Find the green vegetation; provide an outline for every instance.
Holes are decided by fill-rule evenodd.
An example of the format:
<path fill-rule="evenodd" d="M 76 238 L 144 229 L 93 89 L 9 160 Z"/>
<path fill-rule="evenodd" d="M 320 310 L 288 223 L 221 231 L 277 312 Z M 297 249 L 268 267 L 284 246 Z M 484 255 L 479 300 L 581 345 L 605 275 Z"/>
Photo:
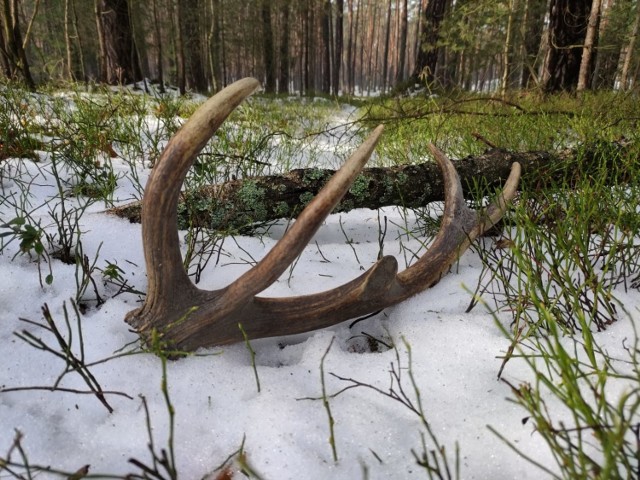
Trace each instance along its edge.
<path fill-rule="evenodd" d="M 388 127 L 377 151 L 376 162 L 387 165 L 428 161 L 427 144 L 432 141 L 454 158 L 480 153 L 490 145 L 513 151 L 578 149 L 578 160 L 537 173 L 542 183 L 527 182 L 507 216 L 499 239 L 482 239 L 473 246 L 484 267 L 477 285 L 469 286 L 473 297 L 469 309 L 482 305 L 495 315 L 496 325 L 512 343 L 504 356 L 503 369 L 509 362 L 524 361 L 532 371 L 532 382 L 512 385 L 512 401 L 522 407 L 524 416 L 548 444 L 557 462 L 552 473 L 547 466 L 535 464 L 555 478 L 631 478 L 638 471 L 638 434 L 640 422 L 640 347 L 637 336 L 625 340 L 626 358 L 611 358 L 601 343 L 601 333 L 615 322 L 633 322 L 639 312 L 625 310 L 620 294 L 640 287 L 640 137 L 637 125 L 637 99 L 631 94 L 598 93 L 574 97 L 566 95 L 543 97 L 525 94 L 509 99 L 474 96 L 384 99 L 360 106 L 361 122 L 343 141 L 347 144 L 373 123 L 385 122 Z M 4 86 L 0 112 L 0 209 L 0 252 L 31 256 L 42 280 L 41 267 L 48 269 L 44 284 L 55 282 L 56 258 L 76 265 L 77 293 L 73 306 L 79 325 L 82 306 L 104 302 L 96 287 L 97 275 L 114 287 L 113 297 L 125 291 L 141 296 L 120 266 L 100 258 L 89 260 L 83 252 L 80 219 L 92 204 L 114 205 L 119 187 L 128 182 L 137 199 L 142 193 L 141 171 L 155 162 L 166 141 L 197 104 L 197 100 L 162 96 L 154 97 L 106 90 L 90 95 L 77 91 L 36 95 Z M 283 171 L 304 151 L 306 162 L 313 165 L 321 152 L 315 133 L 331 136 L 326 117 L 338 115 L 340 106 L 328 102 L 258 97 L 240 108 L 199 157 L 186 182 L 186 191 L 204 184 Z M 196 281 L 209 260 L 222 252 L 223 233 L 183 225 L 187 232 L 185 266 Z M 412 408 L 437 451 L 425 446 L 415 459 L 432 475 L 438 460 L 447 465 L 447 456 L 429 427 L 412 374 L 410 355 L 408 393 L 416 397 Z M 41 350 L 66 352 L 66 362 L 78 373 L 96 393 L 101 388 L 82 366 L 82 358 L 73 357 L 67 345 L 49 346 L 32 336 L 23 339 Z M 53 173 L 58 185 L 45 205 L 33 205 L 30 192 L 42 168 Z M 249 182 L 242 197 L 248 206 L 258 201 L 263 193 Z M 571 417 L 560 421 L 547 406 L 551 403 L 563 405 Z M 33 213 L 43 207 L 50 213 L 45 225 Z M 474 195 L 480 203 L 487 194 L 480 182 Z M 174 467 L 174 458 L 158 458 L 153 460 Z M 363 192 L 368 185 L 355 183 L 351 193 Z M 129 168 L 115 168 L 116 154 Z M 507 445 L 527 459 L 528 453 L 511 444 Z M 163 368 L 163 390 L 171 413 Z M 506 433 L 490 428 L 508 443 Z M 396 374 L 400 390 L 400 358 Z M 433 228 L 433 222 L 425 220 L 425 228 Z"/>
<path fill-rule="evenodd" d="M 584 94 L 578 97 L 567 94 L 544 96 L 534 93 L 521 93 L 505 99 L 491 96 L 460 93 L 445 97 L 434 96 L 426 99 L 421 96 L 408 99 L 389 99 L 377 102 L 366 109 L 366 120 L 372 125 L 383 123 L 388 124 L 377 152 L 379 161 L 386 165 L 424 162 L 428 143 L 434 143 L 453 159 L 481 153 L 490 145 L 512 151 L 556 151 L 577 146 L 619 140 L 623 137 L 636 144 L 640 134 L 637 127 L 637 101 L 635 93 L 600 92 Z"/>
<path fill-rule="evenodd" d="M 637 128 L 636 102 L 633 95 L 602 93 L 573 97 L 567 95 L 548 97 L 524 96 L 507 101 L 483 97 L 415 99 L 383 102 L 368 109 L 369 118 L 390 123 L 380 147 L 380 158 L 389 163 L 424 162 L 427 143 L 432 141 L 455 158 L 480 153 L 491 145 L 513 151 L 578 149 L 577 159 L 533 175 L 540 181 L 523 184 L 520 196 L 508 214 L 499 240 L 481 239 L 474 247 L 483 262 L 483 272 L 474 291 L 470 309 L 480 302 L 495 315 L 497 325 L 512 342 L 501 367 L 516 359 L 524 360 L 532 372 L 534 381 L 511 386 L 514 402 L 523 408 L 525 418 L 547 442 L 556 460 L 556 473 L 530 460 L 553 478 L 632 478 L 638 470 L 637 444 L 640 410 L 639 338 L 625 339 L 625 358 L 611 358 L 601 343 L 600 333 L 615 322 L 634 322 L 639 312 L 626 310 L 619 294 L 640 287 L 640 214 L 637 207 L 640 196 L 640 133 Z M 550 404 L 563 405 L 570 414 L 570 420 L 551 412 Z M 489 427 L 525 459 L 528 455 L 506 439 L 506 434 Z M 481 199 L 487 192 L 478 184 L 476 196 Z"/>

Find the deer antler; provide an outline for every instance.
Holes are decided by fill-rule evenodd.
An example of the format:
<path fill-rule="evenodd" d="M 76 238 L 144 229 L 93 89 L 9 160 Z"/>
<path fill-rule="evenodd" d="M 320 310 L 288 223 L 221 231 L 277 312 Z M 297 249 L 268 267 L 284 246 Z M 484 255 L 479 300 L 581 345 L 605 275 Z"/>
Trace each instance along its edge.
<path fill-rule="evenodd" d="M 460 181 L 452 163 L 434 146 L 430 147 L 443 173 L 445 184 L 445 208 L 440 230 L 430 248 L 414 265 L 399 273 L 396 258 L 386 255 L 359 277 L 339 287 L 316 294 L 285 298 L 267 298 L 255 296 L 274 282 L 300 253 L 326 218 L 348 190 L 371 155 L 382 132 L 382 126 L 377 127 L 304 210 L 283 237 L 259 263 L 228 286 L 216 291 L 200 290 L 191 283 L 182 265 L 177 228 L 177 204 L 182 183 L 194 159 L 227 116 L 260 85 L 255 79 L 243 79 L 224 89 L 201 106 L 169 142 L 154 169 L 146 187 L 143 200 L 142 231 L 148 279 L 148 292 L 143 306 L 128 313 L 126 320 L 144 337 L 149 338 L 155 331 L 172 347 L 185 351 L 195 350 L 200 347 L 234 343 L 244 339 L 238 323 L 250 339 L 305 332 L 333 325 L 345 320 L 368 314 L 398 303 L 434 285 L 477 236 L 501 219 L 515 193 L 520 174 L 520 165 L 515 163 L 502 193 L 494 203 L 480 213 L 468 208 L 464 202 Z"/>

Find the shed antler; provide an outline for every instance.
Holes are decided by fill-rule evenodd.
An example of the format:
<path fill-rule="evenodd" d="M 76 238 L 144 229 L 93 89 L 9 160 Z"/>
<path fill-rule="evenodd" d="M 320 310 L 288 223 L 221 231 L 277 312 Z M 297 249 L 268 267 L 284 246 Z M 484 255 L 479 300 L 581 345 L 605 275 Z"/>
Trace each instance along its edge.
<path fill-rule="evenodd" d="M 520 174 L 520 165 L 515 163 L 502 193 L 493 204 L 480 213 L 469 209 L 464 202 L 460 181 L 453 165 L 442 152 L 431 146 L 445 180 L 445 209 L 440 229 L 429 250 L 414 265 L 399 273 L 396 258 L 386 255 L 363 274 L 342 286 L 316 294 L 284 298 L 267 298 L 255 296 L 274 282 L 303 250 L 321 224 L 346 193 L 369 158 L 382 132 L 382 126 L 377 127 L 304 210 L 283 237 L 260 262 L 227 287 L 213 291 L 200 290 L 191 283 L 183 267 L 177 228 L 177 206 L 182 183 L 195 157 L 229 114 L 260 85 L 255 79 L 243 79 L 224 89 L 201 106 L 169 142 L 153 171 L 144 192 L 142 222 L 143 243 L 148 277 L 148 294 L 142 307 L 129 313 L 126 319 L 144 337 L 148 338 L 156 331 L 170 347 L 186 351 L 208 346 L 227 344 L 244 340 L 239 324 L 251 339 L 305 332 L 333 325 L 345 320 L 368 314 L 398 303 L 434 285 L 477 236 L 501 218 L 515 193 Z"/>

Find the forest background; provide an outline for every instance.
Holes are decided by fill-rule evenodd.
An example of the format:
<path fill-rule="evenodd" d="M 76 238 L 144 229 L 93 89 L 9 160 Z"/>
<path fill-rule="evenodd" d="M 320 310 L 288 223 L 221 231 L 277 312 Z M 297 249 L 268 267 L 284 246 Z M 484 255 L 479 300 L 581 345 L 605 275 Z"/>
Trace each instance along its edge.
<path fill-rule="evenodd" d="M 640 69 L 637 40 L 640 17 L 640 2 L 632 0 L 281 0 L 154 0 L 148 1 L 123 0 L 2 0 L 1 66 L 5 77 L 23 82 L 31 89 L 43 83 L 70 81 L 124 84 L 147 79 L 157 83 L 175 85 L 182 92 L 212 93 L 242 77 L 253 76 L 261 80 L 267 93 L 330 94 L 384 94 L 395 90 L 400 93 L 418 83 L 435 88 L 474 91 L 502 91 L 537 88 L 547 92 L 598 89 L 630 89 L 637 81 Z"/>
<path fill-rule="evenodd" d="M 0 369 L 0 415 L 9 427 L 2 429 L 0 467 L 18 476 L 59 468 L 65 478 L 81 478 L 84 464 L 125 477 L 132 464 L 144 473 L 165 466 L 168 478 L 203 478 L 226 458 L 249 459 L 266 478 L 365 478 L 369 464 L 387 478 L 420 468 L 439 478 L 473 478 L 540 478 L 540 470 L 552 478 L 631 478 L 639 475 L 640 337 L 637 333 L 640 288 L 638 102 L 640 0 L 33 0 L 0 0 L 0 70 L 3 106 L 0 110 L 0 270 L 1 338 L 7 367 Z M 159 349 L 155 358 L 120 321 L 145 293 L 145 273 L 139 226 L 103 214 L 106 207 L 141 198 L 145 182 L 167 141 L 204 98 L 245 76 L 257 77 L 266 92 L 243 105 L 189 173 L 186 189 L 291 170 L 296 167 L 335 167 L 373 121 L 387 125 L 377 151 L 376 168 L 425 162 L 430 141 L 459 161 L 492 146 L 494 154 L 541 154 L 553 168 L 527 169 L 500 240 L 483 239 L 438 286 L 428 303 L 416 297 L 382 318 L 322 332 L 305 340 L 256 342 L 231 346 L 213 362 L 198 355 L 170 363 Z M 295 263 L 275 294 L 308 293 L 360 274 L 366 249 L 371 260 L 381 254 L 386 237 L 408 266 L 426 246 L 440 211 L 421 206 L 411 213 L 403 202 L 401 208 L 373 213 L 363 208 L 329 219 L 330 234 L 308 248 L 308 260 Z M 183 232 L 185 267 L 202 285 L 241 275 L 289 225 L 283 220 L 252 236 L 190 224 Z M 82 375 L 58 385 L 66 374 L 90 370 L 110 389 L 118 415 L 83 391 Z M 387 385 L 390 369 L 397 383 L 384 395 L 409 407 L 408 420 L 379 402 L 370 385 Z M 359 395 L 325 395 L 325 357 L 328 393 L 345 387 L 335 372 L 371 381 Z M 330 400 L 337 420 L 335 439 L 331 411 L 301 399 Z M 471 192 L 479 205 L 490 191 L 478 180 Z M 48 354 L 67 362 L 61 376 Z M 204 269 L 212 257 L 225 275 Z M 94 88 L 95 83 L 130 87 Z M 410 176 L 420 187 L 432 183 Z M 339 101 L 316 99 L 343 94 Z M 65 396 L 49 396 L 58 386 Z"/>

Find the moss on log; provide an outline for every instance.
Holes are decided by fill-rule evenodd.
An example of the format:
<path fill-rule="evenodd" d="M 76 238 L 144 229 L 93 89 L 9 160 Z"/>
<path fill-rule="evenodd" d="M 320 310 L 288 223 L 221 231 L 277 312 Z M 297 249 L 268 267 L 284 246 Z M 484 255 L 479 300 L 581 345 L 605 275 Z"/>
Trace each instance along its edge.
<path fill-rule="evenodd" d="M 178 210 L 180 228 L 195 225 L 226 231 L 240 231 L 252 225 L 282 218 L 294 218 L 319 191 L 335 171 L 311 168 L 293 170 L 285 174 L 242 179 L 205 187 L 182 194 Z M 630 152 L 629 145 L 621 141 L 553 153 L 540 151 L 524 152 L 510 152 L 500 149 L 491 149 L 480 155 L 466 157 L 454 162 L 467 197 L 498 189 L 508 176 L 513 162 L 518 162 L 523 166 L 522 188 L 535 188 L 553 183 L 569 186 L 577 180 L 578 176 L 589 175 L 604 168 L 611 176 L 611 182 L 624 181 L 624 172 L 618 168 L 621 156 Z M 428 162 L 420 164 L 364 169 L 334 212 L 344 212 L 358 208 L 376 209 L 384 206 L 399 205 L 409 208 L 419 208 L 443 199 L 444 193 L 441 175 L 435 163 Z M 140 222 L 141 208 L 139 201 L 115 208 L 108 211 L 133 222 Z"/>

